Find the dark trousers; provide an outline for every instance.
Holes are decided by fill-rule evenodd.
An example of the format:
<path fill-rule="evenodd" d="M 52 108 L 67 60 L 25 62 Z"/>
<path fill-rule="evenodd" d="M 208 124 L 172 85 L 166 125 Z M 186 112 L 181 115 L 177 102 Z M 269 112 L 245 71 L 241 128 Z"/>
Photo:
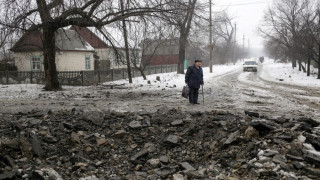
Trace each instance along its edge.
<path fill-rule="evenodd" d="M 192 103 L 197 103 L 198 102 L 199 88 L 189 88 L 189 102 Z"/>

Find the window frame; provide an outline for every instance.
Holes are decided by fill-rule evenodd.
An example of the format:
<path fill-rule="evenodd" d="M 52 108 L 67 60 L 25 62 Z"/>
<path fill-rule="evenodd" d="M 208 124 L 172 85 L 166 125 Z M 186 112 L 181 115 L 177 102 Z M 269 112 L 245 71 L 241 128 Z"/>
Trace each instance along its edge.
<path fill-rule="evenodd" d="M 91 69 L 91 55 L 85 55 L 85 68 L 86 70 L 90 70 Z M 89 60 L 88 60 L 88 64 L 87 64 L 87 57 Z M 89 65 L 87 66 L 87 65 Z"/>
<path fill-rule="evenodd" d="M 41 55 L 31 55 L 30 58 L 30 67 L 31 71 L 42 71 L 42 64 Z M 33 69 L 34 62 L 33 61 L 34 58 L 39 58 L 40 68 L 38 69 Z"/>

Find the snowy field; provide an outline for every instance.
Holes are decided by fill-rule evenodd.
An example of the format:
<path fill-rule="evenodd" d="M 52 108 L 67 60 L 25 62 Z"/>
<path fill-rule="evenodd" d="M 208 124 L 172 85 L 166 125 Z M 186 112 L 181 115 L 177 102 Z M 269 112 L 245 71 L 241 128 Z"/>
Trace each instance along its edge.
<path fill-rule="evenodd" d="M 260 74 L 260 78 L 264 80 L 278 83 L 288 85 L 316 88 L 320 88 L 320 81 L 317 77 L 317 73 L 316 75 L 317 69 L 312 67 L 311 71 L 311 75 L 310 77 L 306 76 L 306 73 L 301 72 L 297 69 L 299 68 L 292 69 L 292 67 L 291 63 L 272 63 L 268 62 L 270 63 L 265 64 L 262 66 L 262 70 Z M 284 80 L 282 81 L 279 80 Z"/>

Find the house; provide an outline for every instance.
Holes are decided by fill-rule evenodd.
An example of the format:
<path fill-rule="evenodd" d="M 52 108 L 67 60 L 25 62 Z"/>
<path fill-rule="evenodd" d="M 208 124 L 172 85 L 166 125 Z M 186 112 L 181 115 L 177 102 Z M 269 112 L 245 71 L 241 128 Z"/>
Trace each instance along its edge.
<path fill-rule="evenodd" d="M 89 29 L 85 27 L 72 26 L 70 29 L 59 29 L 56 33 L 56 65 L 58 71 L 72 71 L 95 70 L 103 70 L 123 68 L 127 67 L 125 59 L 125 48 L 113 48 L 108 45 Z M 43 36 L 42 31 L 38 30 L 36 31 L 28 32 L 23 35 L 11 49 L 14 54 L 15 64 L 18 68 L 19 71 L 39 71 L 43 70 L 43 55 L 42 51 L 43 47 L 42 40 Z M 134 57 L 137 62 L 141 61 L 141 50 L 137 49 L 130 49 L 130 59 L 132 63 Z"/>
<path fill-rule="evenodd" d="M 94 70 L 94 48 L 79 35 L 76 31 L 67 29 L 59 29 L 56 33 L 55 47 L 56 49 L 56 66 L 58 71 L 73 71 Z M 41 30 L 34 31 L 28 32 L 23 35 L 11 49 L 12 52 L 14 52 L 15 65 L 17 66 L 18 71 L 43 71 L 43 45 L 42 41 L 43 37 Z"/>
<path fill-rule="evenodd" d="M 94 33 L 90 29 L 86 27 L 72 26 L 70 29 L 74 30 L 86 41 L 94 48 L 95 52 L 95 65 L 99 67 L 98 69 L 112 69 L 127 68 L 126 60 L 125 55 L 125 49 L 123 48 L 118 47 L 114 48 L 115 47 L 110 46 L 102 40 L 101 39 L 97 34 L 99 34 L 98 32 Z M 129 49 L 130 58 L 130 62 L 137 62 L 137 64 L 139 64 L 141 60 L 142 53 L 140 49 Z"/>
<path fill-rule="evenodd" d="M 142 42 L 140 46 L 142 49 L 142 61 L 147 65 L 163 65 L 178 64 L 179 56 L 179 45 L 178 47 L 179 42 L 178 39 L 159 39 L 155 40 L 147 39 Z"/>
<path fill-rule="evenodd" d="M 179 58 L 179 39 L 175 38 L 171 39 L 157 39 L 155 40 L 147 39 L 140 45 L 143 50 L 142 57 L 142 61 L 147 65 L 163 65 L 178 64 Z M 203 61 L 203 65 L 207 65 L 207 59 L 209 59 L 209 52 L 197 45 L 192 44 L 188 44 L 186 48 L 186 52 L 185 67 L 186 68 L 193 63 L 193 60 L 198 59 L 204 60 Z"/>

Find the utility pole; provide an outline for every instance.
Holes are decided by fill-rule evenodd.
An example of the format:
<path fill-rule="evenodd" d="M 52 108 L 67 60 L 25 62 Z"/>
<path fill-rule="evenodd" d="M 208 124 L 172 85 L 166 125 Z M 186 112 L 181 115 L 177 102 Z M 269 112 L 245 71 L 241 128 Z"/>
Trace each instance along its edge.
<path fill-rule="evenodd" d="M 213 28 L 212 19 L 212 0 L 209 0 L 210 8 L 210 12 L 209 10 L 210 15 L 209 19 L 210 33 L 209 42 L 210 40 L 209 44 L 210 48 L 210 59 L 209 61 L 210 73 L 214 72 L 213 71 L 212 67 L 213 65 L 212 59 L 213 55 L 213 49 L 212 34 L 212 26 Z"/>
<path fill-rule="evenodd" d="M 234 64 L 235 64 L 237 59 L 236 58 L 236 52 L 237 54 L 236 49 L 237 39 L 236 41 L 237 35 L 237 25 L 235 22 L 235 30 L 234 43 Z"/>
<path fill-rule="evenodd" d="M 243 36 L 243 50 L 242 55 L 243 53 L 243 58 L 242 58 L 244 62 L 245 54 L 245 33 Z"/>
<path fill-rule="evenodd" d="M 127 33 L 127 29 L 125 20 L 126 19 L 122 20 L 123 27 L 123 31 L 125 46 L 125 50 L 127 66 L 127 70 L 129 81 L 129 83 L 133 83 L 132 82 L 131 67 L 130 62 L 129 49 Z M 120 0 L 121 12 L 122 10 L 124 15 L 124 4 L 123 0 Z"/>
<path fill-rule="evenodd" d="M 248 50 L 249 58 L 251 56 L 250 47 L 250 39 L 248 39 Z"/>

